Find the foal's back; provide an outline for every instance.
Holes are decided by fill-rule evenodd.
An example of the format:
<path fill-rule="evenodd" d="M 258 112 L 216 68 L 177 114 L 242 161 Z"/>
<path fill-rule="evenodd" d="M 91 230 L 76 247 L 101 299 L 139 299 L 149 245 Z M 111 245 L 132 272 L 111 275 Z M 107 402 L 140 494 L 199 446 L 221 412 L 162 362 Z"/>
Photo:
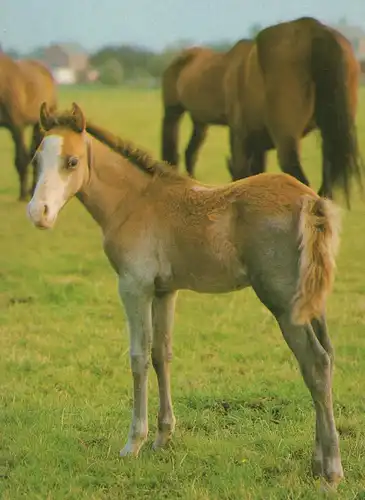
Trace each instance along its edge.
<path fill-rule="evenodd" d="M 311 189 L 300 183 L 291 176 L 283 174 L 262 174 L 220 187 L 208 187 L 189 180 L 183 189 L 179 183 L 174 188 L 166 189 L 159 195 L 163 199 L 156 206 L 155 219 L 165 243 L 162 254 L 164 261 L 169 263 L 171 274 L 166 276 L 166 286 L 173 288 L 186 288 L 209 293 L 234 291 L 250 285 L 250 273 L 256 270 L 258 263 L 265 268 L 279 264 L 276 258 L 282 256 L 291 270 L 294 285 L 297 277 L 297 266 L 299 250 L 297 229 L 300 210 L 300 198 L 305 194 L 315 199 L 319 198 Z"/>

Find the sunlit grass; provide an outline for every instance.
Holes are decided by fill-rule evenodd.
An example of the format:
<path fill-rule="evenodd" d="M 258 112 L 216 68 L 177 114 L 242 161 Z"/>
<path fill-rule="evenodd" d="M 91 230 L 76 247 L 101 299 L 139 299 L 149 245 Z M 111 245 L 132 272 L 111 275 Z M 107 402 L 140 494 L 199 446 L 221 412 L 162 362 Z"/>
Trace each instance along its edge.
<path fill-rule="evenodd" d="M 282 339 L 276 323 L 250 290 L 218 296 L 180 292 L 176 317 L 173 370 L 173 395 L 178 423 L 175 437 L 170 448 L 159 453 L 152 452 L 151 443 L 156 426 L 157 394 L 155 378 L 151 369 L 150 386 L 150 441 L 137 460 L 121 460 L 117 455 L 127 436 L 131 406 L 131 387 L 125 319 L 117 293 L 116 278 L 103 254 L 99 229 L 75 199 L 63 211 L 54 230 L 47 233 L 35 230 L 26 218 L 25 205 L 17 202 L 18 182 L 12 162 L 12 144 L 6 131 L 0 131 L 0 138 L 0 350 L 0 496 L 1 500 L 34 499 L 207 499 L 314 499 L 319 497 L 318 486 L 309 473 L 313 436 L 314 416 L 310 399 L 292 355 Z M 328 306 L 329 328 L 337 352 L 334 384 L 335 412 L 341 436 L 341 446 L 346 478 L 339 491 L 340 499 L 365 498 L 365 405 L 364 388 L 365 364 L 365 206 L 356 200 L 353 209 L 345 214 L 336 285 Z M 159 155 L 161 104 L 159 93 L 143 91 L 67 89 L 62 92 L 62 102 L 66 107 L 76 100 L 90 118 Z M 228 152 L 227 129 L 211 128 L 197 167 L 197 177 L 206 182 L 220 183 L 229 179 L 224 160 Z M 318 140 L 312 136 L 303 141 L 303 164 L 313 183 L 317 188 L 320 180 L 320 161 Z M 362 91 L 359 118 L 360 143 L 365 133 L 365 95 Z M 186 144 L 190 127 L 188 119 L 184 119 L 180 148 Z M 270 170 L 276 169 L 275 154 L 270 154 Z"/>

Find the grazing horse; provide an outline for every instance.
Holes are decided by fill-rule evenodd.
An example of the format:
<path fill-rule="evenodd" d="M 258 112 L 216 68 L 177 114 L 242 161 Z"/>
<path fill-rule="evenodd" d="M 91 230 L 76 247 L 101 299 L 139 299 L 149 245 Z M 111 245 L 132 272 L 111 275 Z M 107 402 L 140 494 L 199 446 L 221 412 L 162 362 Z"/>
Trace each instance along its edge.
<path fill-rule="evenodd" d="M 155 161 L 143 151 L 93 124 L 87 123 L 80 108 L 74 103 L 71 111 L 57 114 L 48 112 L 46 104 L 42 105 L 40 117 L 45 136 L 36 154 L 39 167 L 39 174 L 34 194 L 28 206 L 28 216 L 38 228 L 51 228 L 63 206 L 75 195 L 101 227 L 104 238 L 104 250 L 119 279 L 119 291 L 129 325 L 131 366 L 134 388 L 133 414 L 128 440 L 120 455 L 137 455 L 146 440 L 148 431 L 147 396 L 147 381 L 150 351 L 152 345 L 152 362 L 158 381 L 160 402 L 157 433 L 154 448 L 162 447 L 169 441 L 174 429 L 175 421 L 170 390 L 170 363 L 172 355 L 172 334 L 175 304 L 178 290 L 187 289 L 203 293 L 224 293 L 252 286 L 261 302 L 274 314 L 288 345 L 297 359 L 305 382 L 312 395 L 316 414 L 316 432 L 313 464 L 315 473 L 334 486 L 342 477 L 343 473 L 333 411 L 332 394 L 333 353 L 326 325 L 325 306 L 334 278 L 335 258 L 339 237 L 338 210 L 332 201 L 321 198 L 311 189 L 287 174 L 265 173 L 219 187 L 204 185 L 186 176 L 182 176 L 162 162 Z"/>
<path fill-rule="evenodd" d="M 199 151 L 206 137 L 208 126 L 213 125 L 228 126 L 228 121 L 225 98 L 225 83 L 227 70 L 232 65 L 236 67 L 238 60 L 247 58 L 254 43 L 252 40 L 242 39 L 228 52 L 218 52 L 202 47 L 194 47 L 183 50 L 170 64 L 165 70 L 162 77 L 162 91 L 164 114 L 162 128 L 162 148 L 161 152 L 163 160 L 175 166 L 179 165 L 178 144 L 178 133 L 180 120 L 185 112 L 189 112 L 193 125 L 192 135 L 185 151 L 185 164 L 187 173 L 194 178 L 195 168 Z"/>
<path fill-rule="evenodd" d="M 300 139 L 318 127 L 322 137 L 322 184 L 318 194 L 331 198 L 335 187 L 342 187 L 349 204 L 350 177 L 361 179 L 355 124 L 359 78 L 359 64 L 349 41 L 338 32 L 312 18 L 301 18 L 268 27 L 260 32 L 254 41 L 240 41 L 224 55 L 201 49 L 190 49 L 173 61 L 163 76 L 163 95 L 164 111 L 162 142 L 162 158 L 173 164 L 177 164 L 177 127 L 180 116 L 185 110 L 191 114 L 194 125 L 194 134 L 187 151 L 187 170 L 192 175 L 194 160 L 203 138 L 202 130 L 210 123 L 229 124 L 231 159 L 229 166 L 231 177 L 235 180 L 265 171 L 267 150 L 277 149 L 278 163 L 283 171 L 292 175 L 305 184 L 310 184 L 301 167 L 299 152 Z"/>
<path fill-rule="evenodd" d="M 15 147 L 15 166 L 18 173 L 20 184 L 19 200 L 26 200 L 28 192 L 27 183 L 28 166 L 41 139 L 39 124 L 39 110 L 42 102 L 46 100 L 52 107 L 56 107 L 56 85 L 51 74 L 45 66 L 34 60 L 22 60 L 16 61 L 4 54 L 0 54 L 0 126 L 8 129 L 13 139 Z M 29 125 L 33 126 L 32 142 L 30 153 L 25 144 L 24 133 L 25 129 Z M 33 180 L 33 190 L 36 182 L 36 172 L 34 163 Z"/>

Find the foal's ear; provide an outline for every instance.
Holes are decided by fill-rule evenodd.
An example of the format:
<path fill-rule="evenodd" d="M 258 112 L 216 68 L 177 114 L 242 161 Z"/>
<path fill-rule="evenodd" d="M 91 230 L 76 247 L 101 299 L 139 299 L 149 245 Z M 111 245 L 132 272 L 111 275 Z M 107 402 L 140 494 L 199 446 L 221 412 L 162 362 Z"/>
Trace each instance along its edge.
<path fill-rule="evenodd" d="M 72 113 L 73 124 L 77 132 L 82 132 L 85 130 L 86 122 L 84 115 L 80 107 L 74 102 L 72 104 L 71 115 Z"/>
<path fill-rule="evenodd" d="M 55 122 L 53 117 L 52 117 L 50 113 L 46 102 L 41 103 L 40 112 L 40 124 L 42 128 L 46 131 L 50 130 L 53 127 Z"/>

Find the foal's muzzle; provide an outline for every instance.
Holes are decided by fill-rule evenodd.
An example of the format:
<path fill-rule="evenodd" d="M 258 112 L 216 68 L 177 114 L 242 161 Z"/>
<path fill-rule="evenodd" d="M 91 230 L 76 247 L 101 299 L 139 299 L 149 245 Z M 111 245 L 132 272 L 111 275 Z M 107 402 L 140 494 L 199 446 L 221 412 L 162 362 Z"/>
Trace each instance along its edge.
<path fill-rule="evenodd" d="M 50 214 L 50 209 L 47 203 L 41 201 L 35 202 L 31 200 L 28 205 L 27 210 L 28 216 L 35 226 L 41 229 L 49 229 L 54 225 L 55 217 Z"/>

